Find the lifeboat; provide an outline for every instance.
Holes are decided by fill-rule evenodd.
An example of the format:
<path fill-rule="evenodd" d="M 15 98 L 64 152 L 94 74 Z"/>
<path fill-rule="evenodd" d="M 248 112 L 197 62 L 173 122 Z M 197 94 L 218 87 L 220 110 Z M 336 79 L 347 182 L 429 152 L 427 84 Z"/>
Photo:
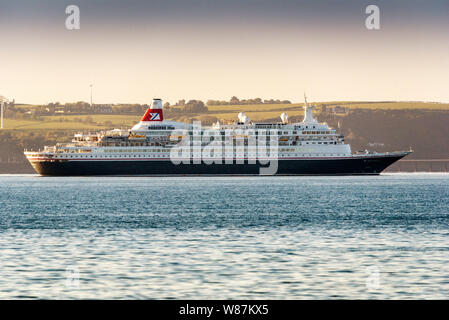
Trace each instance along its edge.
<path fill-rule="evenodd" d="M 144 135 L 134 134 L 130 134 L 129 137 L 130 140 L 137 140 L 146 139 L 146 136 Z"/>

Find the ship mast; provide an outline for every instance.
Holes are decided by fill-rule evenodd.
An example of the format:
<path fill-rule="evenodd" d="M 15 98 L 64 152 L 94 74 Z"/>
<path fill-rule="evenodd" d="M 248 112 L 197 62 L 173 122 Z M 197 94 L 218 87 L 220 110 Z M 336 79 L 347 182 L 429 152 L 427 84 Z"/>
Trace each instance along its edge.
<path fill-rule="evenodd" d="M 304 107 L 304 116 L 303 123 L 312 124 L 316 124 L 319 122 L 313 117 L 312 110 L 313 106 L 309 106 L 307 102 L 307 98 L 305 92 L 304 94 L 304 98 L 305 102 Z"/>

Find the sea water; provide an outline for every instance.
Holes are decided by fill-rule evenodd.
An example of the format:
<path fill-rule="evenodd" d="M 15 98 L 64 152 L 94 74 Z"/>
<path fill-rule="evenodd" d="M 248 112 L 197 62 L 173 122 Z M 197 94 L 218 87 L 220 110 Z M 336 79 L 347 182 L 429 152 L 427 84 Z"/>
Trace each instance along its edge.
<path fill-rule="evenodd" d="M 43 177 L 35 175 L 0 175 L 0 298 L 21 298 L 180 299 L 449 299 L 449 174 L 416 174 L 416 173 L 358 177 Z"/>

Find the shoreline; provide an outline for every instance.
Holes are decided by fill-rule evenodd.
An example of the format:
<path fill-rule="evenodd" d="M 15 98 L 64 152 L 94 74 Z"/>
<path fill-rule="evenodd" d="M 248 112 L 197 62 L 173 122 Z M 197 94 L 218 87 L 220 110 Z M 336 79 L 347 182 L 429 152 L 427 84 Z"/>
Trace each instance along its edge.
<path fill-rule="evenodd" d="M 421 162 L 411 162 L 413 161 L 403 162 L 399 161 L 395 163 L 383 171 L 382 173 L 448 173 L 449 166 L 446 161 L 448 160 L 442 160 L 440 164 L 440 162 L 431 161 L 419 160 Z M 36 173 L 30 164 L 26 163 L 0 163 L 0 175 L 11 174 L 36 174 Z"/>

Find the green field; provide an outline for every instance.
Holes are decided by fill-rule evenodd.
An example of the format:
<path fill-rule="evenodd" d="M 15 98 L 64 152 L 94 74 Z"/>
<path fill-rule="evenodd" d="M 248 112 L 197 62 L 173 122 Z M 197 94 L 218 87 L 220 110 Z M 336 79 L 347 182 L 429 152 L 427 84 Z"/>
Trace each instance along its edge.
<path fill-rule="evenodd" d="M 208 107 L 209 111 L 207 115 L 215 116 L 219 119 L 232 120 L 236 120 L 238 112 L 244 112 L 251 120 L 260 121 L 268 119 L 279 118 L 280 114 L 284 112 L 290 116 L 303 116 L 303 103 L 297 104 L 282 104 L 260 105 L 232 105 L 210 106 Z M 322 104 L 326 105 L 327 107 L 340 106 L 351 109 L 371 109 L 394 110 L 403 110 L 407 109 L 420 110 L 449 110 L 449 104 L 416 102 L 332 102 L 324 102 L 310 103 L 317 106 L 317 108 L 314 112 L 319 115 Z"/>
<path fill-rule="evenodd" d="M 50 129 L 60 130 L 61 129 L 99 129 L 98 125 L 73 122 L 46 121 L 36 120 L 25 120 L 9 119 L 5 119 L 4 128 L 7 129 L 21 130 Z"/>
<path fill-rule="evenodd" d="M 353 109 L 385 109 L 398 110 L 411 109 L 418 110 L 416 109 L 429 110 L 449 110 L 449 103 L 442 103 L 420 102 L 324 102 L 319 104 L 334 105 L 339 105 Z"/>
<path fill-rule="evenodd" d="M 418 102 L 366 102 L 362 101 L 358 102 L 354 101 L 330 101 L 326 102 L 310 102 L 309 104 L 318 106 L 325 105 L 329 107 L 338 105 L 352 109 L 390 109 L 394 110 L 413 109 L 447 110 L 449 110 L 449 103 L 440 103 Z M 268 111 L 281 110 L 279 111 L 301 109 L 304 104 L 302 103 L 297 104 L 281 104 L 259 105 L 232 105 L 210 106 L 208 107 L 210 112 L 232 111 L 236 112 L 245 111 L 255 111 L 259 112 Z"/>
<path fill-rule="evenodd" d="M 64 130 L 94 130 L 116 128 L 126 128 L 132 126 L 140 120 L 141 116 L 119 115 L 68 115 L 66 116 L 44 116 L 34 120 L 5 119 L 4 124 L 4 129 L 25 130 L 37 130 L 41 129 Z M 89 118 L 92 122 L 86 122 Z"/>
<path fill-rule="evenodd" d="M 92 119 L 92 122 L 99 124 L 100 126 L 104 126 L 104 123 L 111 122 L 113 126 L 129 126 L 133 125 L 139 121 L 142 116 L 132 115 L 127 115 L 105 114 L 95 114 L 91 115 L 70 115 L 46 116 L 42 117 L 46 123 L 51 121 L 56 122 L 66 121 L 69 122 L 77 122 L 77 123 L 86 121 L 87 118 Z"/>
<path fill-rule="evenodd" d="M 5 129 L 20 130 L 97 130 L 117 128 L 129 128 L 140 120 L 141 115 L 91 114 L 93 115 L 65 115 L 41 116 L 35 119 L 5 119 Z M 303 115 L 302 104 L 274 104 L 270 105 L 262 104 L 260 105 L 233 105 L 209 106 L 209 112 L 204 114 L 180 114 L 172 119 L 188 121 L 193 118 L 197 119 L 203 115 L 214 117 L 220 120 L 237 120 L 237 113 L 243 112 L 255 121 L 278 118 L 282 112 L 287 113 L 290 117 Z M 328 108 L 337 105 L 352 109 L 372 109 L 395 110 L 413 109 L 432 110 L 449 110 L 449 104 L 437 103 L 411 102 L 320 102 L 312 103 L 318 107 L 315 113 L 319 114 L 321 105 L 325 104 Z M 20 105 L 20 107 L 28 110 L 36 107 L 33 105 Z"/>

